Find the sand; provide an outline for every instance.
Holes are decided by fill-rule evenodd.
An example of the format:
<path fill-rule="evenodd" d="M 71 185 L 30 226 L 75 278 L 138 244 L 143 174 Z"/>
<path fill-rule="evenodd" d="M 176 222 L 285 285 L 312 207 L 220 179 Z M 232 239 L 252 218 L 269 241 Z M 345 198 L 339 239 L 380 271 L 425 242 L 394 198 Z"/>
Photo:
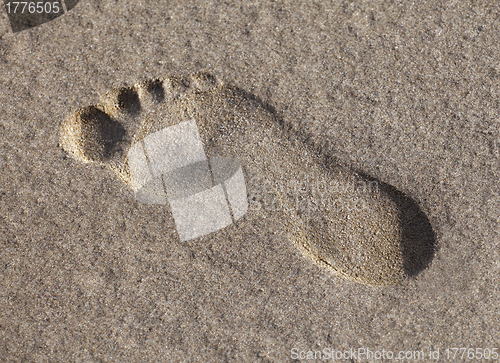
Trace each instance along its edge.
<path fill-rule="evenodd" d="M 7 361 L 291 362 L 298 352 L 368 348 L 374 351 L 422 351 L 438 350 L 445 361 L 445 348 L 500 348 L 498 235 L 500 138 L 498 131 L 498 3 L 395 4 L 390 2 L 360 3 L 263 2 L 240 5 L 194 2 L 100 2 L 83 0 L 70 12 L 42 26 L 12 34 L 4 11 L 0 11 L 0 124 L 1 136 L 0 232 L 1 250 L 0 356 Z M 216 139 L 212 150 L 238 157 L 244 167 L 253 155 L 261 155 L 270 172 L 266 174 L 247 166 L 250 212 L 241 222 L 206 237 L 179 243 L 168 207 L 139 204 L 127 184 L 106 166 L 75 161 L 60 145 L 60 126 L 79 109 L 103 103 L 106 94 L 150 80 L 183 77 L 204 72 L 239 91 L 250 104 L 257 99 L 263 110 L 248 113 L 261 120 L 268 111 L 280 127 L 273 135 L 256 126 L 246 140 L 211 126 L 203 131 Z M 428 262 L 394 266 L 406 274 L 397 284 L 376 286 L 349 271 L 340 275 L 320 263 L 326 252 L 320 248 L 308 258 L 297 246 L 296 235 L 318 233 L 317 246 L 342 227 L 348 237 L 354 234 L 351 223 L 323 225 L 315 210 L 300 204 L 301 197 L 321 205 L 326 191 L 319 187 L 302 193 L 301 187 L 321 179 L 325 170 L 343 170 L 364 180 L 379 182 L 384 192 L 397 194 L 393 207 L 386 206 L 401 227 L 403 211 L 410 211 L 406 223 L 429 221 L 422 233 L 436 242 Z M 217 119 L 217 111 L 232 108 L 228 94 L 193 111 L 204 126 Z M 375 210 L 360 219 L 373 227 L 388 220 Z M 364 244 L 345 246 L 350 254 L 366 251 Z M 410 248 L 424 239 L 406 235 Z M 394 221 L 380 230 L 395 236 L 405 229 L 388 232 Z M 250 139 L 264 151 L 252 154 Z M 290 155 L 268 145 L 281 145 Z M 306 219 L 300 209 L 312 212 Z"/>

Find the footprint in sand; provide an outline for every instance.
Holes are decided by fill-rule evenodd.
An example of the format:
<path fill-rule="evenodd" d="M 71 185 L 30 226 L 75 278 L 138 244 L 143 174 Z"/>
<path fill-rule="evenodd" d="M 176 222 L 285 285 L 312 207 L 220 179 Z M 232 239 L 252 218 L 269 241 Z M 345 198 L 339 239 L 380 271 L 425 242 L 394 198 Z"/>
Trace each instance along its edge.
<path fill-rule="evenodd" d="M 289 128 L 273 109 L 252 95 L 234 86 L 222 82 L 208 74 L 199 74 L 188 77 L 170 77 L 112 91 L 103 98 L 100 105 L 83 108 L 72 114 L 62 123 L 60 133 L 61 146 L 76 159 L 85 163 L 99 163 L 108 166 L 136 192 L 138 188 L 133 163 L 129 159 L 133 148 L 149 136 L 179 124 L 195 123 L 207 155 L 217 155 L 236 159 L 241 163 L 248 195 L 260 196 L 268 216 L 279 218 L 288 237 L 303 254 L 315 263 L 354 281 L 374 285 L 392 284 L 414 275 L 427 267 L 435 252 L 435 237 L 429 221 L 414 201 L 392 187 L 363 174 L 338 166 L 327 165 L 324 155 L 319 155 L 308 145 L 297 142 Z M 255 217 L 250 206 L 247 214 L 242 219 Z"/>

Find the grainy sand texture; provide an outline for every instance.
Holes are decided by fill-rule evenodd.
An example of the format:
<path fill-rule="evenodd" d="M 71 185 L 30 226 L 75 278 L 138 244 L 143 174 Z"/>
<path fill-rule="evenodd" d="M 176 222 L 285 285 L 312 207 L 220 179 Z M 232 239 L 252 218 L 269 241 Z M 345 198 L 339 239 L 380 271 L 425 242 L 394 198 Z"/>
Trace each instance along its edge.
<path fill-rule="evenodd" d="M 371 361 L 365 352 L 391 352 L 378 361 L 395 361 L 400 353 L 410 361 L 431 361 L 438 349 L 442 361 L 462 361 L 446 348 L 474 348 L 474 357 L 500 349 L 499 226 L 500 201 L 499 64 L 500 7 L 497 2 L 417 2 L 365 1 L 354 2 L 268 1 L 261 2 L 82 0 L 71 11 L 43 25 L 13 33 L 4 6 L 0 12 L 0 360 L 8 362 L 226 362 Z M 143 203 L 136 199 L 128 155 L 131 145 L 167 127 L 192 120 L 196 123 L 207 155 L 234 158 L 242 165 L 248 200 L 247 214 L 227 227 L 198 238 L 181 241 L 169 205 Z M 332 351 L 350 351 L 349 359 L 331 359 Z"/>

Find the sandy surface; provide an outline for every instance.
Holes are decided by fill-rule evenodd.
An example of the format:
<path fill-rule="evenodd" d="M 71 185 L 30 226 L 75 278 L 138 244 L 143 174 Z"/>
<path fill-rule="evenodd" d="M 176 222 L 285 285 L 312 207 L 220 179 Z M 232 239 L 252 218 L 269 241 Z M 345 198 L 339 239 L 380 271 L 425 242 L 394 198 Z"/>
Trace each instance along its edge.
<path fill-rule="evenodd" d="M 0 356 L 7 361 L 112 361 L 291 362 L 293 350 L 351 349 L 365 348 L 394 351 L 441 349 L 456 347 L 500 349 L 499 285 L 500 135 L 498 130 L 500 64 L 499 59 L 500 8 L 496 2 L 419 2 L 414 4 L 385 2 L 257 2 L 234 6 L 230 2 L 82 1 L 71 12 L 44 25 L 15 34 L 10 32 L 4 10 L 0 12 L 0 238 L 1 246 L 0 313 Z M 173 240 L 169 212 L 161 206 L 146 206 L 135 201 L 128 187 L 105 168 L 80 164 L 58 147 L 60 123 L 76 109 L 99 102 L 99 98 L 113 88 L 173 74 L 186 75 L 204 70 L 258 97 L 277 110 L 285 122 L 298 130 L 297 139 L 304 137 L 337 160 L 396 188 L 416 201 L 432 225 L 438 248 L 429 266 L 417 276 L 392 287 L 373 287 L 343 279 L 305 259 L 273 220 L 253 221 L 254 233 L 227 234 L 180 243 Z"/>

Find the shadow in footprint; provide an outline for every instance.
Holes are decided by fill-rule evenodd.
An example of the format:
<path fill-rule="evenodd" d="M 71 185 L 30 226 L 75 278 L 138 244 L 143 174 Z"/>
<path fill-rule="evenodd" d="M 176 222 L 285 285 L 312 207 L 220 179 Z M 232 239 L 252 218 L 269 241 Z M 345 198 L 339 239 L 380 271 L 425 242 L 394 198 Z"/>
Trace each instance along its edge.
<path fill-rule="evenodd" d="M 152 95 L 154 100 L 158 102 L 163 102 L 165 99 L 165 92 L 161 80 L 155 80 L 147 83 L 146 86 L 147 92 L 148 92 Z"/>
<path fill-rule="evenodd" d="M 415 200 L 388 184 L 381 182 L 374 178 L 364 173 L 359 173 L 362 177 L 368 181 L 378 183 L 380 190 L 386 193 L 393 202 L 397 205 L 399 212 L 400 229 L 402 233 L 401 244 L 401 248 L 403 259 L 403 265 L 404 271 L 408 276 L 413 277 L 428 267 L 436 252 L 436 236 L 430 222 L 425 214 L 420 208 Z"/>
<path fill-rule="evenodd" d="M 125 112 L 134 116 L 139 114 L 141 111 L 141 102 L 138 94 L 136 90 L 132 88 L 127 88 L 122 90 L 118 95 L 117 99 L 118 103 L 118 107 Z"/>
<path fill-rule="evenodd" d="M 126 133 L 124 127 L 118 122 L 114 120 L 107 114 L 94 106 L 89 106 L 82 110 L 79 116 L 81 121 L 82 135 L 81 139 L 83 143 L 82 148 L 86 157 L 93 161 L 106 161 L 112 158 L 116 152 L 120 150 L 119 143 L 123 141 Z"/>

